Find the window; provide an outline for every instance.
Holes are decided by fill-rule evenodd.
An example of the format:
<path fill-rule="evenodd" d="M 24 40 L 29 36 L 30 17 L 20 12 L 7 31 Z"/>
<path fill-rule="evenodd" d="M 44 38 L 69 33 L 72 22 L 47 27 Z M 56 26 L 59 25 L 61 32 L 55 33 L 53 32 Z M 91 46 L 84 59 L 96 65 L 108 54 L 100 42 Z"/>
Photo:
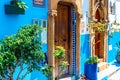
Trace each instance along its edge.
<path fill-rule="evenodd" d="M 46 44 L 47 44 L 47 20 L 41 19 L 40 22 L 40 26 L 44 28 L 44 29 L 41 34 L 41 41 Z"/>
<path fill-rule="evenodd" d="M 115 15 L 116 10 L 115 12 L 116 9 L 115 6 L 115 1 L 114 3 L 110 2 L 110 13 L 114 15 Z"/>
<path fill-rule="evenodd" d="M 39 19 L 33 19 L 33 24 L 35 24 L 39 26 Z"/>
<path fill-rule="evenodd" d="M 47 20 L 34 18 L 33 20 L 33 24 L 38 24 L 36 25 L 40 26 L 44 28 L 47 28 Z"/>
<path fill-rule="evenodd" d="M 45 2 L 45 0 L 33 0 L 33 5 L 36 6 L 44 6 Z"/>
<path fill-rule="evenodd" d="M 35 19 L 37 18 L 33 19 L 33 24 L 37 24 L 39 26 L 44 28 L 41 34 L 39 35 L 38 36 L 43 43 L 46 44 L 47 44 L 47 20 L 43 19 Z"/>
<path fill-rule="evenodd" d="M 42 25 L 41 26 L 45 28 L 47 28 L 47 20 L 41 20 Z"/>

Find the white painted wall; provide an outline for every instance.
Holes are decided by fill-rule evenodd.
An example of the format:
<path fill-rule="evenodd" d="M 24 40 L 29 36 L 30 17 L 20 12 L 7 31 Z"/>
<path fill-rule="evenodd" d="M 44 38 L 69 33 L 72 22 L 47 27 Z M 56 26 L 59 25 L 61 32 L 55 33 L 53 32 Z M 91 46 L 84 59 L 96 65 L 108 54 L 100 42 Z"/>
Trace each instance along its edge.
<path fill-rule="evenodd" d="M 87 26 L 88 22 L 88 12 L 89 0 L 82 0 L 82 15 L 83 15 L 81 19 L 81 24 L 80 29 L 81 35 L 89 34 L 89 27 Z"/>

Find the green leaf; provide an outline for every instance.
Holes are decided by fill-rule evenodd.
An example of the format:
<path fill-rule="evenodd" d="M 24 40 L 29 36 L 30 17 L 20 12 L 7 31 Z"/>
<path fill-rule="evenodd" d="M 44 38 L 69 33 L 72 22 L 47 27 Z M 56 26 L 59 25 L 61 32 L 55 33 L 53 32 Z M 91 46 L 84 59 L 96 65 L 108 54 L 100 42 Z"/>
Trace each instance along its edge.
<path fill-rule="evenodd" d="M 0 74 L 3 78 L 5 74 L 6 75 L 11 76 L 7 73 L 11 73 L 9 72 L 5 72 L 10 68 L 12 69 L 10 70 L 16 69 L 16 65 L 14 64 L 17 64 L 17 66 L 21 66 L 21 63 L 23 67 L 25 64 L 28 68 L 26 69 L 30 72 L 32 72 L 34 70 L 40 70 L 40 66 L 39 66 L 41 62 L 42 59 L 43 61 L 45 57 L 41 49 L 42 49 L 41 46 L 41 42 L 39 38 L 38 39 L 37 35 L 40 35 L 41 31 L 42 30 L 39 26 L 35 25 L 26 25 L 22 27 L 21 27 L 16 34 L 10 35 L 12 36 L 7 36 L 7 37 L 1 40 L 0 41 Z M 41 29 L 41 30 L 39 30 L 37 29 Z"/>

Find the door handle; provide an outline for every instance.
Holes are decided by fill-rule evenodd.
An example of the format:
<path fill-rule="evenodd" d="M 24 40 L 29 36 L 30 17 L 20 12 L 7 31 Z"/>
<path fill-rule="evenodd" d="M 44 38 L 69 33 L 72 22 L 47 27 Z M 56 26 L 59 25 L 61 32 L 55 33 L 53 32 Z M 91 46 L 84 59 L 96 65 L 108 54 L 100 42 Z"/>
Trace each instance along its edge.
<path fill-rule="evenodd" d="M 57 42 L 57 40 L 54 41 Z"/>
<path fill-rule="evenodd" d="M 63 39 L 63 41 L 66 41 L 68 39 Z"/>

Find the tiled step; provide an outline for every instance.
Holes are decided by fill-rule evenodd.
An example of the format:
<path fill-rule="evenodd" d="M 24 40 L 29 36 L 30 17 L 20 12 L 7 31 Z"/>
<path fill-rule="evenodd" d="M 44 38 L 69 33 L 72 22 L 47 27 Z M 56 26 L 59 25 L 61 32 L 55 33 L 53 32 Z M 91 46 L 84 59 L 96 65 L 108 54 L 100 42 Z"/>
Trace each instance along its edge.
<path fill-rule="evenodd" d="M 105 70 L 107 67 L 108 69 L 108 63 L 106 62 L 102 62 L 98 63 L 98 72 Z"/>

